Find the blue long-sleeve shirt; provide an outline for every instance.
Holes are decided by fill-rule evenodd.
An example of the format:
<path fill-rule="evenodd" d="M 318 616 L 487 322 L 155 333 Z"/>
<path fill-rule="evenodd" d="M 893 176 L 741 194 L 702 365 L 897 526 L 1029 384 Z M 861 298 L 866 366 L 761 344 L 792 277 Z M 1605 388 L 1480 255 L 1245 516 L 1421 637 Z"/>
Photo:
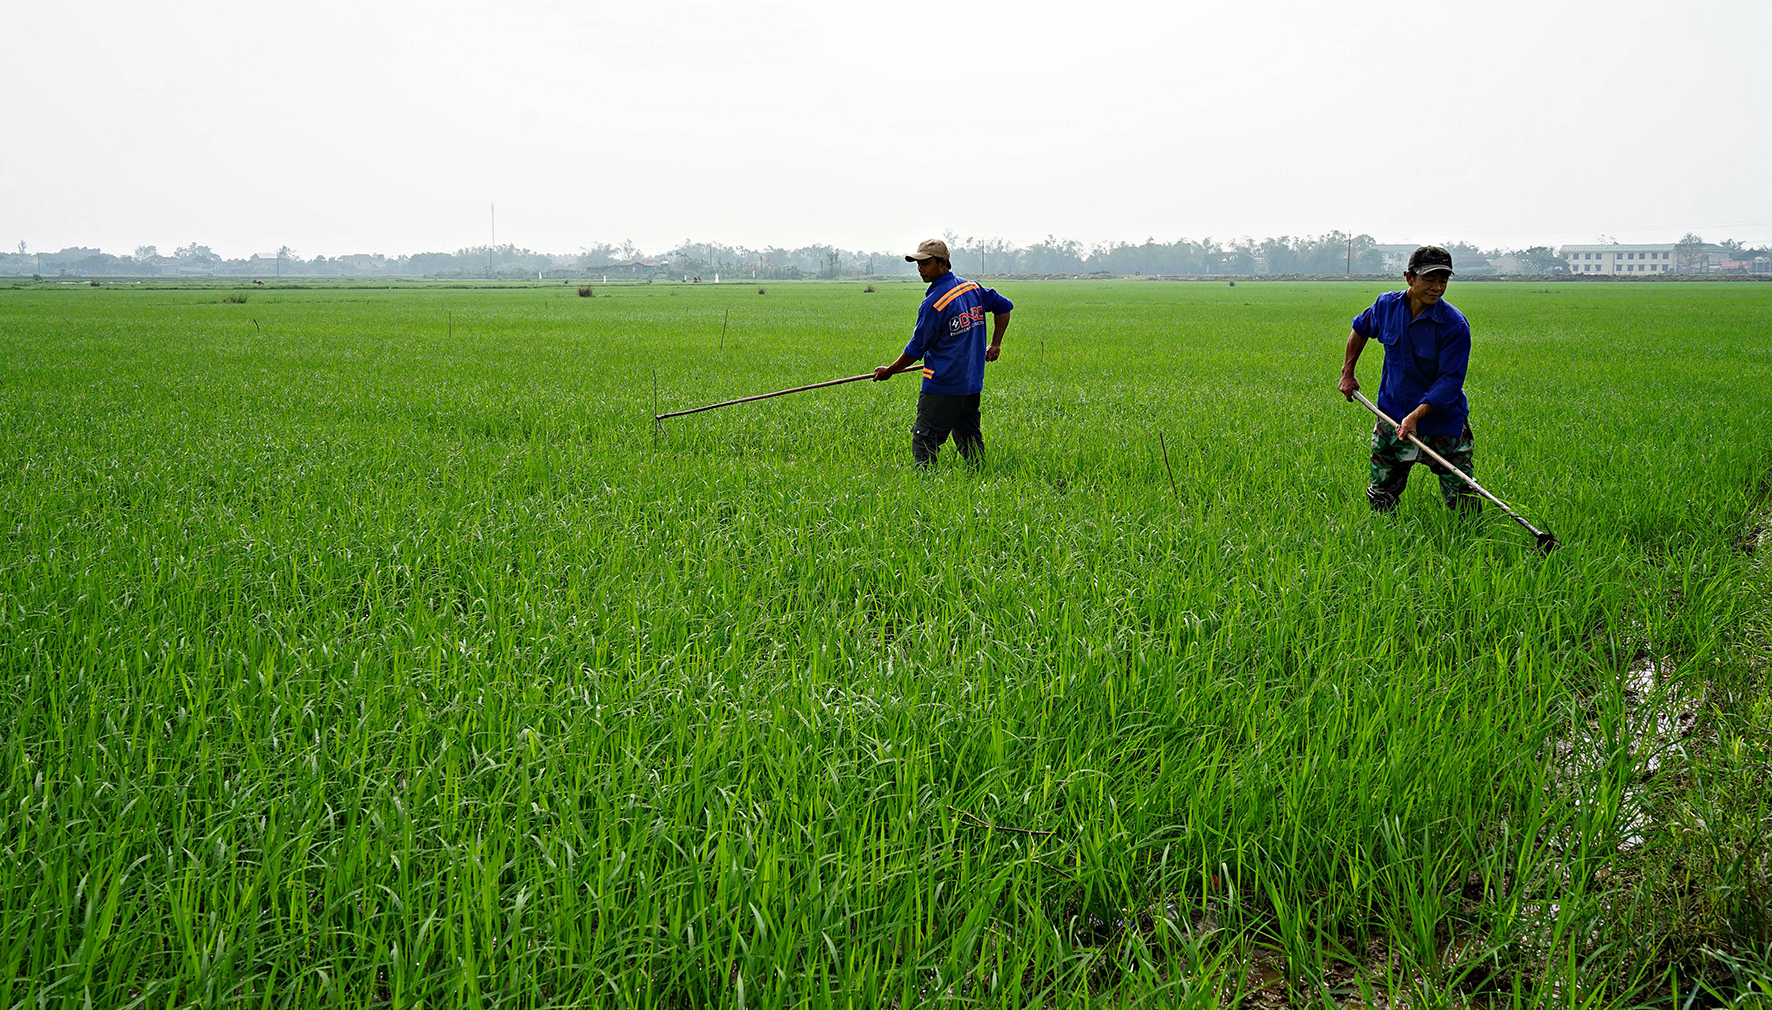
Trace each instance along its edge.
<path fill-rule="evenodd" d="M 922 391 L 948 395 L 971 395 L 982 391 L 987 339 L 985 315 L 1011 312 L 1014 304 L 996 292 L 949 272 L 931 284 L 920 307 L 913 335 L 903 351 L 907 356 L 924 361 Z"/>
<path fill-rule="evenodd" d="M 1412 320 L 1406 292 L 1400 291 L 1381 294 L 1374 304 L 1352 320 L 1353 332 L 1384 345 L 1385 353 L 1377 405 L 1398 422 L 1422 403 L 1432 404 L 1433 411 L 1419 421 L 1417 429 L 1421 435 L 1460 435 L 1468 420 L 1469 407 L 1462 386 L 1468 367 L 1472 337 L 1466 316 L 1443 299 Z"/>

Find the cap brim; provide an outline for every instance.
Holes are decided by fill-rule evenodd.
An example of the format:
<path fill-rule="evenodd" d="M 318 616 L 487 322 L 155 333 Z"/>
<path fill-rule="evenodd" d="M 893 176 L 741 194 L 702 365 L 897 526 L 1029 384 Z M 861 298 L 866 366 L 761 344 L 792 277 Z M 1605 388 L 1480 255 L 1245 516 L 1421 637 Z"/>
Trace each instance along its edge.
<path fill-rule="evenodd" d="M 1452 267 L 1448 265 L 1435 264 L 1417 267 L 1412 271 L 1419 275 L 1442 271 L 1450 275 L 1454 272 Z"/>
<path fill-rule="evenodd" d="M 928 253 L 915 253 L 908 254 L 904 257 L 907 262 L 914 262 L 934 258 L 934 254 Z"/>

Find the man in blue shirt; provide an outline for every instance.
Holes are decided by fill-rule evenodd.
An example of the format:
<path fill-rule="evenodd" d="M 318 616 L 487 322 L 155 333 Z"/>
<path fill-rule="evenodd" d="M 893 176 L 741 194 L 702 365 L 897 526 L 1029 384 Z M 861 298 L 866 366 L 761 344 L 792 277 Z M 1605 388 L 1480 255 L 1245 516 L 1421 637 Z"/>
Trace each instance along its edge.
<path fill-rule="evenodd" d="M 1468 367 L 1471 345 L 1470 327 L 1464 315 L 1443 299 L 1453 269 L 1450 252 L 1439 246 L 1422 246 L 1412 253 L 1404 276 L 1407 289 L 1384 294 L 1353 320 L 1338 388 L 1350 401 L 1360 385 L 1354 374 L 1357 361 L 1368 339 L 1376 339 L 1386 348 L 1377 406 L 1398 423 L 1394 431 L 1380 420 L 1375 426 L 1371 444 L 1369 501 L 1374 511 L 1394 510 L 1414 462 L 1424 463 L 1439 476 L 1441 495 L 1449 507 L 1472 513 L 1480 509 L 1482 500 L 1459 478 L 1424 456 L 1407 438 L 1412 434 L 1467 474 L 1473 474 L 1474 439 L 1467 421 L 1469 409 L 1462 387 Z"/>
<path fill-rule="evenodd" d="M 952 274 L 947 244 L 935 239 L 924 241 L 906 260 L 916 263 L 921 277 L 929 286 L 919 311 L 913 335 L 896 362 L 875 368 L 874 379 L 882 382 L 914 361 L 923 360 L 923 381 L 912 431 L 912 456 L 919 466 L 933 465 L 940 447 L 952 432 L 958 450 L 968 463 L 978 462 L 983 450 L 979 405 L 985 362 L 997 360 L 1014 305 L 995 291 Z M 993 315 L 991 340 L 986 346 L 984 314 Z"/>

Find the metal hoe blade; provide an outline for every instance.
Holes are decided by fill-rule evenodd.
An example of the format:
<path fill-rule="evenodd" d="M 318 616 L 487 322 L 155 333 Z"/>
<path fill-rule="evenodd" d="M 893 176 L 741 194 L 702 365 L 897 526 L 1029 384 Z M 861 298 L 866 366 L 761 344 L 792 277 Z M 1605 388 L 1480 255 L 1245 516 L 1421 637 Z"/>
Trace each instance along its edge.
<path fill-rule="evenodd" d="M 1539 550 L 1546 553 L 1561 545 L 1553 534 L 1538 529 L 1504 502 L 1477 483 L 1474 479 L 1452 464 L 1412 434 L 1408 440 L 1419 449 L 1459 478 L 1482 496 L 1497 506 L 1536 538 Z M 1352 396 L 1385 423 L 1396 429 L 1398 424 L 1381 410 L 1362 393 L 1355 391 Z"/>

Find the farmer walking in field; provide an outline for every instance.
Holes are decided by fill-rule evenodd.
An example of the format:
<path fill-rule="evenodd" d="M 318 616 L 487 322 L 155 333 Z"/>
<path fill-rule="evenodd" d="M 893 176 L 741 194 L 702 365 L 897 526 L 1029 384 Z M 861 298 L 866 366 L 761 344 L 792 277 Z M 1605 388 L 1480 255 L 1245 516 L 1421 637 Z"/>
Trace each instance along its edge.
<path fill-rule="evenodd" d="M 969 464 L 979 461 L 983 448 L 979 409 L 985 362 L 997 360 L 1014 305 L 994 290 L 954 275 L 945 242 L 931 238 L 905 259 L 916 263 L 922 280 L 930 285 L 921 304 L 912 337 L 897 360 L 874 369 L 874 381 L 883 381 L 915 361 L 923 360 L 923 379 L 912 434 L 912 453 L 917 466 L 932 466 L 941 446 L 952 432 L 957 450 Z M 986 347 L 984 314 L 993 315 L 991 338 Z"/>
<path fill-rule="evenodd" d="M 1412 434 L 1467 474 L 1473 474 L 1474 439 L 1468 423 L 1468 405 L 1463 389 L 1471 348 L 1471 331 L 1466 317 L 1443 298 L 1453 270 L 1448 250 L 1429 244 L 1413 251 L 1404 274 L 1407 289 L 1385 293 L 1352 321 L 1338 388 L 1350 401 L 1361 387 L 1355 375 L 1355 366 L 1367 341 L 1375 338 L 1385 349 L 1377 407 L 1387 416 L 1400 419 L 1395 429 L 1379 420 L 1371 440 L 1369 502 L 1374 511 L 1393 511 L 1406 485 L 1411 465 L 1421 461 L 1439 476 L 1441 494 L 1448 507 L 1475 514 L 1482 501 L 1460 478 L 1423 455 L 1408 439 Z"/>

